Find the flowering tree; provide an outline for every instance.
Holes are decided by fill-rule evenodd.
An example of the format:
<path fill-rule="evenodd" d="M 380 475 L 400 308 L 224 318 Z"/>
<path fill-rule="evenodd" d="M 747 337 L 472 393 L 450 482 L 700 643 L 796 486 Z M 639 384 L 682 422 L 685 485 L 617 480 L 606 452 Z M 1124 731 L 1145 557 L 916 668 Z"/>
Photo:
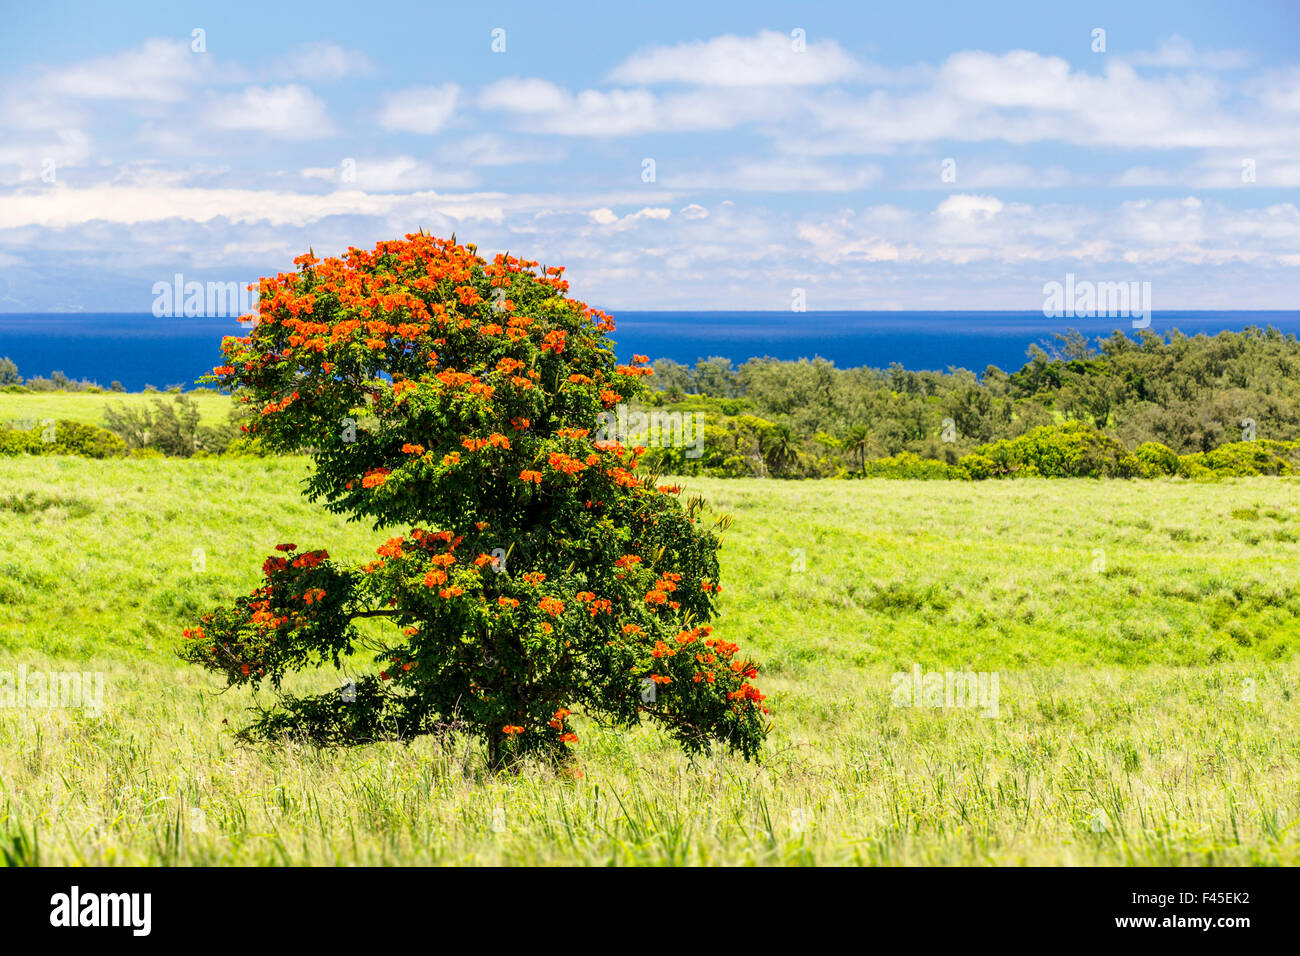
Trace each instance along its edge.
<path fill-rule="evenodd" d="M 599 415 L 642 391 L 647 359 L 617 365 L 609 339 L 610 317 L 568 297 L 561 269 L 499 255 L 489 264 L 469 246 L 419 233 L 335 258 L 298 257 L 296 271 L 261 280 L 259 314 L 248 337 L 223 340 L 225 362 L 212 377 L 260 412 L 246 428 L 272 449 L 309 454 L 314 464 L 306 492 L 334 511 L 411 531 L 389 538 L 361 568 L 342 567 L 325 552 L 283 543 L 264 564 L 262 586 L 186 631 L 183 658 L 225 674 L 229 683 L 280 686 L 285 673 L 340 660 L 365 644 L 355 622 L 375 617 L 387 622 L 376 660 L 382 669 L 339 692 L 280 700 L 243 731 L 246 737 L 293 733 L 324 743 L 364 742 L 458 729 L 483 737 L 493 766 L 532 753 L 559 759 L 577 739 L 569 720 L 575 709 L 613 726 L 631 726 L 647 716 L 659 722 L 691 753 L 718 741 L 752 758 L 766 733 L 764 697 L 752 683 L 758 668 L 708 625 L 718 587 L 717 534 L 731 519 L 703 527 L 703 503 L 636 471 L 644 450 L 595 436 Z"/>

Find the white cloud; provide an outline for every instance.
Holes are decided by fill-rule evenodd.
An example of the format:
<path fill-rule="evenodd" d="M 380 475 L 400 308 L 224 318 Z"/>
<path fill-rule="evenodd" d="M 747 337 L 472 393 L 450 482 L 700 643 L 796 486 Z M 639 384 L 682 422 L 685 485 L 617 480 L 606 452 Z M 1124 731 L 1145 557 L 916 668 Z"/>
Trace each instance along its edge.
<path fill-rule="evenodd" d="M 80 130 L 67 129 L 40 136 L 11 137 L 0 141 L 0 183 L 11 184 L 36 180 L 51 169 L 57 181 L 63 168 L 81 166 L 89 161 L 92 151 L 91 139 Z"/>
<path fill-rule="evenodd" d="M 1289 203 L 1244 211 L 1191 196 L 1178 199 L 1129 201 L 1111 209 L 1051 204 L 1006 203 L 994 197 L 959 194 L 941 201 L 929 215 L 887 206 L 846 211 L 830 217 L 802 219 L 796 233 L 826 263 L 889 261 L 965 265 L 982 262 L 1008 264 L 1070 262 L 1094 269 L 1117 263 L 1197 265 L 1229 261 L 1283 264 L 1300 249 L 1300 209 Z"/>
<path fill-rule="evenodd" d="M 1239 150 L 1218 150 L 1206 151 L 1188 165 L 1168 168 L 1143 165 L 1126 168 L 1111 180 L 1112 185 L 1134 188 L 1175 187 L 1197 189 L 1226 189 L 1293 188 L 1300 187 L 1300 159 L 1285 149 L 1251 150 L 1252 156 L 1243 156 Z M 1253 182 L 1245 175 L 1248 171 L 1254 175 Z"/>
<path fill-rule="evenodd" d="M 410 132 L 428 135 L 438 132 L 450 121 L 455 112 L 460 89 L 455 83 L 449 83 L 439 87 L 415 87 L 392 93 L 386 94 L 384 104 L 378 116 L 379 123 L 385 130 Z"/>
<path fill-rule="evenodd" d="M 300 45 L 289 51 L 278 60 L 270 74 L 281 79 L 299 79 L 311 81 L 333 80 L 372 73 L 375 67 L 363 53 L 348 50 L 333 42 L 315 42 Z"/>
<path fill-rule="evenodd" d="M 584 90 L 574 94 L 544 79 L 507 78 L 493 83 L 482 91 L 477 101 L 481 109 L 509 111 L 515 115 L 520 126 L 526 130 L 557 135 L 607 137 L 665 131 L 699 131 L 731 129 L 743 123 L 769 121 L 789 113 L 796 102 L 787 91 L 770 91 L 760 98 L 741 88 L 713 88 L 692 90 L 660 96 L 644 89 Z"/>
<path fill-rule="evenodd" d="M 1300 125 L 1276 115 L 1283 102 L 1267 100 L 1263 91 L 1250 98 L 1205 75 L 1170 72 L 1151 77 L 1141 76 L 1130 63 L 1109 59 L 1100 73 L 1072 68 L 1064 59 L 1018 50 L 1000 55 L 971 51 L 950 55 L 925 88 L 900 92 L 877 90 L 863 96 L 842 91 L 810 95 L 803 105 L 813 122 L 800 134 L 777 130 L 779 148 L 790 153 L 819 154 L 889 152 L 894 146 L 951 139 L 960 142 L 1002 141 L 1018 145 L 1053 141 L 1090 148 L 1149 149 L 1226 148 L 1252 142 L 1258 148 L 1300 145 Z"/>
<path fill-rule="evenodd" d="M 162 39 L 150 39 L 136 49 L 75 64 L 68 67 L 51 69 L 40 81 L 39 86 L 49 92 L 73 98 L 173 102 L 183 98 L 191 86 L 213 76 L 213 65 L 208 54 L 194 54 L 187 42 Z"/>
<path fill-rule="evenodd" d="M 405 155 L 384 159 L 352 159 L 348 165 L 306 168 L 301 171 L 302 177 L 316 179 L 341 186 L 379 192 L 433 188 L 442 190 L 467 188 L 475 185 L 476 177 L 470 173 L 436 169 L 430 163 Z"/>
<path fill-rule="evenodd" d="M 439 147 L 437 154 L 440 160 L 451 163 L 460 163 L 475 166 L 504 166 L 542 162 L 554 162 L 565 158 L 567 152 L 557 145 L 531 140 L 509 140 L 492 132 L 468 137 Z"/>
<path fill-rule="evenodd" d="M 1300 67 L 1286 70 L 1273 71 L 1252 84 L 1253 91 L 1258 95 L 1261 103 L 1266 108 L 1286 114 L 1300 113 Z M 1287 116 L 1288 121 L 1295 122 L 1295 117 Z"/>
<path fill-rule="evenodd" d="M 939 203 L 936 209 L 937 214 L 943 217 L 964 220 L 975 220 L 991 218 L 1003 210 L 1004 204 L 995 197 L 964 194 L 955 194 Z"/>
<path fill-rule="evenodd" d="M 833 167 L 800 159 L 743 160 L 728 168 L 687 169 L 664 177 L 665 185 L 681 189 L 717 189 L 760 192 L 809 192 L 861 190 L 879 184 L 883 174 L 879 167 L 871 164 L 860 164 L 844 168 Z"/>
<path fill-rule="evenodd" d="M 161 186 L 141 187 L 104 184 L 77 189 L 62 184 L 52 188 L 28 188 L 9 191 L 0 207 L 0 230 L 34 226 L 57 228 L 102 220 L 109 223 L 134 224 L 172 220 L 202 223 L 223 219 L 233 222 L 279 225 L 304 225 L 337 216 L 395 216 L 400 228 L 410 225 L 411 217 L 442 216 L 450 220 L 502 221 L 506 216 L 535 216 L 553 209 L 577 215 L 596 205 L 629 205 L 638 202 L 637 192 L 580 193 L 564 197 L 548 194 L 484 192 L 444 193 L 427 190 L 412 192 L 367 192 L 350 184 L 327 194 L 268 189 Z M 670 210 L 646 208 L 624 219 L 668 218 Z"/>
<path fill-rule="evenodd" d="M 272 225 L 302 225 L 338 215 L 387 216 L 396 213 L 412 216 L 439 214 L 451 218 L 500 220 L 508 197 L 485 195 L 444 196 L 431 192 L 403 193 L 369 193 L 354 189 L 342 189 L 326 195 L 275 190 L 97 186 L 85 189 L 59 188 L 10 194 L 0 206 L 0 230 L 35 225 L 57 228 L 99 220 L 127 224 L 180 220 L 201 223 L 223 220 L 240 223 L 266 222 Z"/>
<path fill-rule="evenodd" d="M 636 84 L 685 83 L 693 85 L 746 87 L 784 85 L 821 85 L 864 77 L 868 71 L 833 40 L 806 40 L 802 50 L 797 50 L 793 36 L 765 30 L 753 37 L 721 36 L 704 41 L 657 47 L 634 55 L 611 72 L 609 77 L 613 82 Z M 884 75 L 877 71 L 872 76 Z"/>
<path fill-rule="evenodd" d="M 945 159 L 931 158 L 911 165 L 911 173 L 904 182 L 910 188 L 951 190 L 957 187 L 972 189 L 1013 188 L 1018 189 L 1057 189 L 1073 185 L 1098 185 L 1094 177 L 1076 173 L 1060 165 L 1037 167 L 1015 162 L 1000 163 L 976 159 L 957 162 L 953 168 L 955 179 L 944 180 Z"/>
<path fill-rule="evenodd" d="M 1156 50 L 1138 52 L 1130 55 L 1126 58 L 1136 65 L 1166 68 L 1184 68 L 1214 70 L 1228 70 L 1245 68 L 1251 60 L 1243 50 L 1198 51 L 1190 42 L 1180 35 L 1176 34 L 1164 40 Z"/>
<path fill-rule="evenodd" d="M 628 228 L 643 220 L 665 221 L 671 217 L 671 210 L 663 207 L 645 207 L 621 218 L 608 207 L 603 207 L 589 211 L 587 215 L 590 221 L 601 226 L 612 227 L 619 230 Z"/>
<path fill-rule="evenodd" d="M 81 104 L 74 104 L 37 86 L 12 86 L 0 93 L 0 128 L 35 130 L 47 130 L 66 129 L 83 125 L 89 118 Z"/>
<path fill-rule="evenodd" d="M 305 86 L 292 84 L 278 87 L 250 86 L 239 93 L 213 97 L 207 117 L 210 125 L 219 129 L 256 131 L 288 139 L 307 139 L 332 135 L 334 130 L 324 103 Z"/>
<path fill-rule="evenodd" d="M 576 96 L 548 81 L 537 79 L 506 78 L 490 85 L 481 93 L 478 101 L 481 108 L 510 111 L 520 118 L 524 128 L 543 132 L 606 136 L 642 133 L 654 129 L 659 124 L 657 99 L 653 94 L 645 90 L 582 91 Z"/>

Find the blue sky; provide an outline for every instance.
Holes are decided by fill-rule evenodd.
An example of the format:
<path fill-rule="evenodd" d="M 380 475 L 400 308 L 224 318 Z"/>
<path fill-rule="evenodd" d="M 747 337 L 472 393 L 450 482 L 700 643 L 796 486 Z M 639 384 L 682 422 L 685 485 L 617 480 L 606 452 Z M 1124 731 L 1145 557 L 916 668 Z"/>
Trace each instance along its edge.
<path fill-rule="evenodd" d="M 4 4 L 0 57 L 0 311 L 148 311 L 158 280 L 247 281 L 284 268 L 308 246 L 327 254 L 423 228 L 568 268 L 575 294 L 606 309 L 789 309 L 794 289 L 803 289 L 808 308 L 1041 308 L 1045 281 L 1151 281 L 1154 308 L 1298 308 L 1300 281 L 1300 5 L 1283 3 L 893 4 L 367 4 L 137 3 L 119 11 L 98 3 Z"/>

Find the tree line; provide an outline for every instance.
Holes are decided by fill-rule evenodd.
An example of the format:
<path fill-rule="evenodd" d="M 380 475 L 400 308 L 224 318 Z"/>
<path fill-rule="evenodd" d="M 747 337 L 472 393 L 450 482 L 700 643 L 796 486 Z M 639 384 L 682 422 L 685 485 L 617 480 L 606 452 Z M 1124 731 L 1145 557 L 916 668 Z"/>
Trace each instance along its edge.
<path fill-rule="evenodd" d="M 905 455 L 950 466 L 990 444 L 1017 439 L 1045 426 L 1081 422 L 1131 451 L 1151 443 L 1180 456 L 1204 455 L 1230 443 L 1260 439 L 1285 442 L 1300 440 L 1300 341 L 1273 328 L 1250 327 L 1242 331 L 1190 337 L 1176 331 L 1164 336 L 1145 330 L 1132 337 L 1120 332 L 1091 341 L 1074 329 L 1028 349 L 1026 364 L 1010 373 L 991 365 L 978 375 L 966 369 L 915 372 L 902 367 L 841 369 L 822 358 L 787 361 L 755 357 L 738 366 L 724 358 L 700 359 L 693 368 L 663 358 L 656 362 L 650 404 L 696 413 L 705 424 L 705 455 L 692 461 L 671 448 L 658 451 L 666 466 L 692 473 L 810 477 L 869 472 L 873 461 Z"/>

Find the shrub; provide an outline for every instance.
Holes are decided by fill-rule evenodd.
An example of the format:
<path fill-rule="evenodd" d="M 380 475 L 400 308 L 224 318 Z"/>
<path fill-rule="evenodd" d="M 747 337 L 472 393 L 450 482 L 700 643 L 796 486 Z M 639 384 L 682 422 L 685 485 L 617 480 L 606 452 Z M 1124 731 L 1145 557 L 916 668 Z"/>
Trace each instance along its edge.
<path fill-rule="evenodd" d="M 70 379 L 63 371 L 52 371 L 50 378 L 36 376 L 26 379 L 26 385 L 33 391 L 60 391 L 79 392 L 98 387 L 94 383 L 86 379 L 76 380 Z"/>
<path fill-rule="evenodd" d="M 36 455 L 43 454 L 45 450 L 41 438 L 41 428 L 29 429 L 0 428 L 0 455 L 10 456 L 24 454 L 31 454 Z"/>
<path fill-rule="evenodd" d="M 483 738 L 494 767 L 531 753 L 558 760 L 576 740 L 570 717 L 576 709 L 612 726 L 629 726 L 651 717 L 693 754 L 718 741 L 750 758 L 767 732 L 763 696 L 751 683 L 758 666 L 711 632 L 719 539 L 730 518 L 702 526 L 703 503 L 636 471 L 642 452 L 594 437 L 599 414 L 641 393 L 646 358 L 617 366 L 607 335 L 614 327 L 606 314 L 567 297 L 562 270 L 499 255 L 488 263 L 470 247 L 420 234 L 335 258 L 299 257 L 296 271 L 261 280 L 258 321 L 247 337 L 223 341 L 226 363 L 212 377 L 260 411 L 249 431 L 273 451 L 305 451 L 314 461 L 307 494 L 333 510 L 383 526 L 417 526 L 378 547 L 376 559 L 358 568 L 344 567 L 322 550 L 283 544 L 264 562 L 262 586 L 188 629 L 181 657 L 224 674 L 229 683 L 280 687 L 285 673 L 342 660 L 359 647 L 358 619 L 384 621 L 374 672 L 343 692 L 280 700 L 243 731 L 246 738 L 293 734 L 321 743 L 348 743 L 460 730 Z"/>
<path fill-rule="evenodd" d="M 63 420 L 59 420 L 55 430 L 55 438 L 48 453 L 73 455 L 99 459 L 122 455 L 127 448 L 120 437 L 108 431 L 92 425 Z"/>
<path fill-rule="evenodd" d="M 1014 439 L 1005 439 L 976 449 L 973 454 L 980 457 L 965 456 L 960 462 L 973 477 L 1032 476 L 1055 477 L 1133 477 L 1142 474 L 1140 462 L 1117 440 L 1086 423 L 1076 421 L 1038 427 Z"/>
<path fill-rule="evenodd" d="M 979 454 L 977 450 L 968 455 L 963 455 L 957 464 L 964 471 L 974 480 L 979 481 L 993 477 L 1000 477 L 1004 476 L 1000 465 L 987 455 Z"/>
<path fill-rule="evenodd" d="M 1145 442 L 1137 447 L 1133 453 L 1141 468 L 1142 476 L 1147 477 L 1171 476 L 1181 473 L 1179 457 L 1171 448 L 1157 442 Z"/>
<path fill-rule="evenodd" d="M 92 458 L 104 458 L 122 455 L 126 449 L 125 444 L 117 435 L 95 426 L 65 420 L 47 421 L 28 429 L 0 429 L 0 455 L 30 454 L 35 455 L 73 455 Z"/>
<path fill-rule="evenodd" d="M 1268 475 L 1285 475 L 1294 473 L 1300 463 L 1300 442 L 1260 441 L 1226 443 L 1212 451 L 1180 457 L 1180 468 L 1190 477 L 1242 477 Z"/>
<path fill-rule="evenodd" d="M 864 463 L 862 474 L 867 477 L 902 479 L 940 480 L 969 477 L 965 467 L 952 465 L 936 459 L 927 459 L 910 452 L 904 452 L 892 457 L 869 460 Z"/>
<path fill-rule="evenodd" d="M 199 408 L 191 396 L 173 392 L 171 403 L 159 396 L 153 400 L 154 408 L 113 404 L 105 407 L 105 421 L 111 431 L 122 437 L 128 449 L 154 449 L 167 456 L 190 457 L 200 453 L 221 454 L 241 435 L 237 423 L 238 412 L 232 411 L 229 422 L 216 426 L 201 425 Z"/>

